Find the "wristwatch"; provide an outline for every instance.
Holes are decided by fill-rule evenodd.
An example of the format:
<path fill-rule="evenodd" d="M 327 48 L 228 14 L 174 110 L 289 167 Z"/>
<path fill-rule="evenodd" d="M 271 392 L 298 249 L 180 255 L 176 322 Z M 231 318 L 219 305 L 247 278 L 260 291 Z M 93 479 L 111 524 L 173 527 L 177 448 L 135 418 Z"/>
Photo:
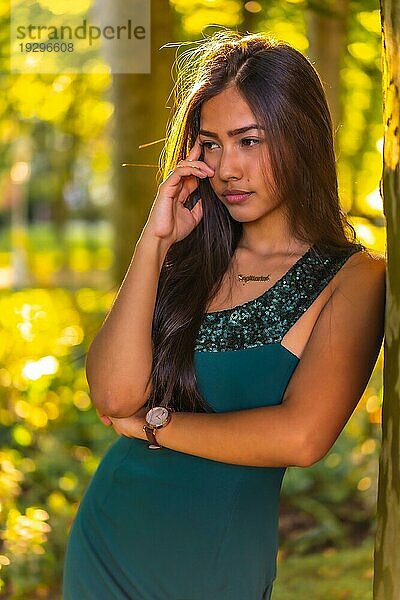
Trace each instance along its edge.
<path fill-rule="evenodd" d="M 158 443 L 155 436 L 155 431 L 167 425 L 171 419 L 172 413 L 172 409 L 160 406 L 157 406 L 152 408 L 147 412 L 145 417 L 146 423 L 143 428 L 150 443 L 149 446 L 150 449 L 154 449 L 163 448 Z"/>

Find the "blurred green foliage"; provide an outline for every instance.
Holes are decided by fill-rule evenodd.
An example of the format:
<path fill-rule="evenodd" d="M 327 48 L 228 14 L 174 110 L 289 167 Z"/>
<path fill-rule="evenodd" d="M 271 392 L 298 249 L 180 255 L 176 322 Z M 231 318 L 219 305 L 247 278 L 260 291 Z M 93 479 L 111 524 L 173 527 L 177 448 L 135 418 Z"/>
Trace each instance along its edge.
<path fill-rule="evenodd" d="M 329 600 L 371 600 L 372 596 L 373 562 L 373 539 L 368 539 L 359 546 L 346 550 L 338 551 L 334 549 L 306 556 L 292 556 L 278 565 L 277 578 L 273 587 L 272 600 L 292 600 L 296 599 Z"/>
<path fill-rule="evenodd" d="M 116 433 L 101 423 L 90 402 L 84 367 L 84 359 L 89 340 L 112 301 L 112 293 L 102 293 L 85 287 L 72 292 L 57 288 L 50 290 L 37 288 L 24 290 L 11 294 L 4 291 L 0 297 L 0 330 L 2 339 L 0 363 L 0 434 L 1 560 L 1 584 L 6 598 L 24 599 L 38 597 L 52 597 L 59 585 L 67 532 L 86 486 L 108 444 L 116 438 Z"/>

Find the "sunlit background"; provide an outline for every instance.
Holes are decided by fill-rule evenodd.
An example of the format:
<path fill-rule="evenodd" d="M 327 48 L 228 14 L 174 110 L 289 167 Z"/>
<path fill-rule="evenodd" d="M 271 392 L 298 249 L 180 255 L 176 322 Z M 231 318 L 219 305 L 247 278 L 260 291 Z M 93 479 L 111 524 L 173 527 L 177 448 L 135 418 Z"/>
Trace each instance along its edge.
<path fill-rule="evenodd" d="M 66 538 L 79 501 L 101 457 L 117 434 L 100 422 L 90 400 L 84 365 L 86 351 L 114 298 L 155 194 L 158 161 L 171 104 L 167 99 L 173 85 L 171 70 L 175 49 L 159 49 L 165 43 L 200 39 L 202 29 L 211 24 L 250 32 L 267 31 L 291 43 L 312 60 L 323 81 L 334 120 L 338 175 L 342 204 L 364 245 L 385 252 L 385 222 L 379 188 L 382 166 L 382 118 L 380 17 L 377 3 L 370 0 L 313 3 L 302 0 L 263 1 L 217 0 L 152 0 L 152 73 L 145 75 L 12 75 L 2 62 L 0 105 L 0 462 L 0 599 L 59 598 Z M 273 595 L 274 600 L 311 600 L 326 599 L 370 599 L 372 592 L 372 561 L 382 397 L 382 350 L 376 368 L 358 407 L 336 444 L 323 460 L 307 469 L 288 468 L 282 490 L 278 576 Z M 1 3 L 0 51 L 7 55 L 8 3 Z M 123 160 L 147 166 L 122 169 Z M 74 3 L 78 13 L 84 3 Z"/>

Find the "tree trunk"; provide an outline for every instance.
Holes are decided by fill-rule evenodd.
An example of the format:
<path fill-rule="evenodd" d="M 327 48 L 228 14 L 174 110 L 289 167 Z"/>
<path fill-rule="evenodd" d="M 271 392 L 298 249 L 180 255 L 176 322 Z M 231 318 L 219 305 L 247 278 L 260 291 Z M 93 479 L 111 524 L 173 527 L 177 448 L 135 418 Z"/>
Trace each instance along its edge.
<path fill-rule="evenodd" d="M 309 7 L 306 13 L 307 30 L 307 36 L 309 40 L 309 58 L 314 62 L 323 84 L 332 117 L 334 133 L 341 122 L 342 112 L 340 97 L 340 70 L 342 66 L 342 60 L 347 38 L 347 20 L 349 8 L 349 0 L 335 0 L 328 4 L 324 2 L 318 3 L 309 3 Z M 338 150 L 338 144 L 335 134 L 335 149 Z"/>
<path fill-rule="evenodd" d="M 114 200 L 111 208 L 115 234 L 113 276 L 117 283 L 121 282 L 133 253 L 134 247 L 144 224 L 157 191 L 158 184 L 156 180 L 160 152 L 164 141 L 140 150 L 139 145 L 156 141 L 165 137 L 165 127 L 168 116 L 167 102 L 173 83 L 170 72 L 174 56 L 173 49 L 158 49 L 165 43 L 174 41 L 174 12 L 166 0 L 151 0 L 151 72 L 147 74 L 114 74 L 113 79 L 113 97 L 115 106 L 114 123 Z M 122 167 L 122 163 L 148 164 L 153 166 L 145 167 Z"/>
<path fill-rule="evenodd" d="M 399 224 L 400 211 L 399 140 L 399 116 L 400 112 L 399 93 L 400 37 L 400 5 L 397 0 L 381 0 L 381 16 L 383 36 L 383 94 L 384 116 L 384 159 L 382 180 L 384 208 L 387 224 L 387 253 L 388 257 L 387 280 L 387 298 L 384 355 L 384 393 L 382 415 L 382 442 L 379 466 L 377 521 L 374 562 L 375 570 L 373 592 L 373 600 L 398 600 L 400 596 L 400 555 L 399 551 L 400 529 L 400 390 L 399 382 L 400 372 L 400 273 L 397 267 L 400 263 Z"/>

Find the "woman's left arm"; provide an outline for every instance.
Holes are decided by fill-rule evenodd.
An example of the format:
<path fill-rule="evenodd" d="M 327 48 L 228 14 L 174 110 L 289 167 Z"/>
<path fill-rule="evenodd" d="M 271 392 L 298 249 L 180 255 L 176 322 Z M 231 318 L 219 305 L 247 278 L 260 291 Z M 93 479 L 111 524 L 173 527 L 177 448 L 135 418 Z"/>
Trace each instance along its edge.
<path fill-rule="evenodd" d="M 371 258 L 363 254 L 348 269 L 342 269 L 337 286 L 319 315 L 301 358 L 290 380 L 280 405 L 220 413 L 203 413 L 181 412 L 173 413 L 170 423 L 155 433 L 160 445 L 174 450 L 221 462 L 252 466 L 309 466 L 319 461 L 331 448 L 353 412 L 370 378 L 382 344 L 384 329 L 386 265 L 384 258 Z M 141 410 L 133 416 L 121 419 L 110 417 L 116 432 L 148 441 L 143 428 L 145 411 Z"/>

